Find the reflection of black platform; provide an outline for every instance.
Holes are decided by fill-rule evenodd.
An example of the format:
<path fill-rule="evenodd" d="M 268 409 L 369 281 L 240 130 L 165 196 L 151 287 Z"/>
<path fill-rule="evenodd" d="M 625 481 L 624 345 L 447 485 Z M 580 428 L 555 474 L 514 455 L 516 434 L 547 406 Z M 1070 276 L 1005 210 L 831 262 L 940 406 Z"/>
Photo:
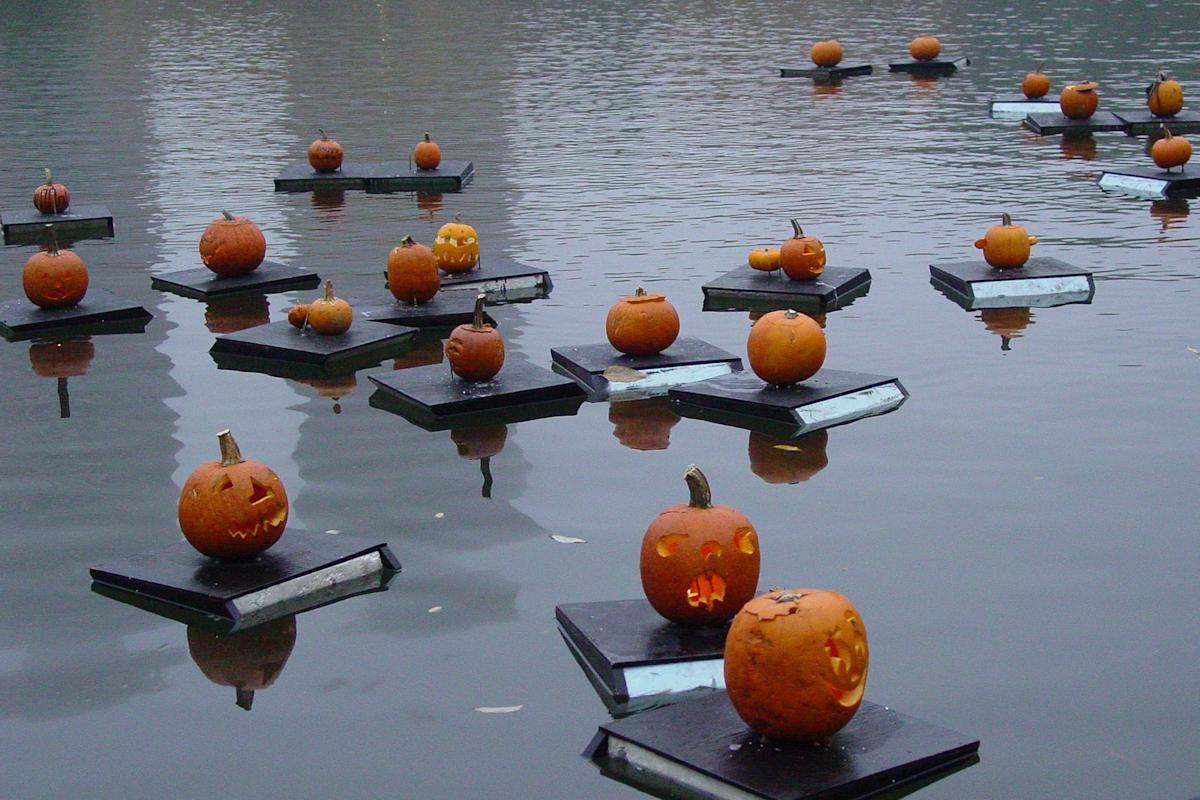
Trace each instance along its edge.
<path fill-rule="evenodd" d="M 344 334 L 333 336 L 318 334 L 309 327 L 302 331 L 283 320 L 233 333 L 218 336 L 209 352 L 219 364 L 225 355 L 281 361 L 297 362 L 331 368 L 347 368 L 352 365 L 363 366 L 374 364 L 403 350 L 416 332 L 413 328 L 381 324 L 359 320 Z"/>
<path fill-rule="evenodd" d="M 152 276 L 151 283 L 153 288 L 192 298 L 206 300 L 246 293 L 274 293 L 313 288 L 319 285 L 320 279 L 318 274 L 309 270 L 264 260 L 257 268 L 248 273 L 232 277 L 222 277 L 204 267 L 160 273 Z"/>
<path fill-rule="evenodd" d="M 439 292 L 427 302 L 414 305 L 397 301 L 389 294 L 376 301 L 361 299 L 349 300 L 358 318 L 391 325 L 404 325 L 416 328 L 436 328 L 449 327 L 470 323 L 473 318 L 475 295 L 464 292 L 456 293 Z M 485 322 L 495 325 L 495 321 L 485 312 L 484 316 Z"/>
<path fill-rule="evenodd" d="M 818 279 L 810 281 L 790 280 L 779 271 L 769 273 L 743 266 L 726 273 L 702 286 L 705 310 L 759 310 L 789 308 L 800 311 L 830 311 L 844 306 L 868 292 L 871 279 L 869 270 L 861 268 L 827 267 Z"/>
<path fill-rule="evenodd" d="M 1071 134 L 1090 132 L 1119 131 L 1123 130 L 1123 124 L 1112 112 L 1099 110 L 1095 112 L 1089 119 L 1079 120 L 1067 118 L 1061 112 L 1031 113 L 1025 117 L 1022 124 L 1039 135 L 1053 135 L 1067 133 Z"/>
<path fill-rule="evenodd" d="M 607 343 L 550 349 L 554 368 L 576 379 L 595 397 L 617 392 L 663 390 L 671 386 L 742 370 L 741 358 L 696 338 L 680 338 L 661 353 L 645 356 L 632 356 L 621 353 Z M 619 369 L 620 375 L 605 372 L 615 367 Z"/>
<path fill-rule="evenodd" d="M 771 434 L 783 438 L 793 438 L 810 431 L 847 423 L 869 416 L 886 413 L 899 407 L 907 397 L 907 392 L 896 378 L 835 370 L 824 369 L 802 383 L 782 388 L 768 386 L 752 372 L 747 371 L 671 389 L 669 393 L 673 409 L 682 416 L 706 420 Z"/>
<path fill-rule="evenodd" d="M 786 78 L 793 77 L 803 77 L 810 78 L 818 82 L 833 82 L 849 76 L 872 74 L 873 68 L 870 64 L 839 66 L 832 67 L 784 68 L 780 68 L 780 77 Z"/>
<path fill-rule="evenodd" d="M 421 190 L 458 191 L 472 179 L 474 171 L 472 161 L 443 160 L 436 170 L 415 170 L 408 161 L 358 162 L 344 162 L 340 170 L 332 173 L 318 173 L 306 162 L 297 162 L 286 166 L 274 180 L 275 191 L 309 191 L 319 189 L 363 189 L 369 192 L 413 191 Z"/>
<path fill-rule="evenodd" d="M 1114 190 L 1146 196 L 1200 196 L 1200 167 L 1185 165 L 1181 168 L 1174 168 L 1168 172 L 1155 166 L 1112 168 L 1103 171 L 1098 181 L 1100 188 L 1107 191 Z"/>
<path fill-rule="evenodd" d="M 161 549 L 90 568 L 91 578 L 98 584 L 202 615 L 209 615 L 230 621 L 235 627 L 245 627 L 338 598 L 331 591 L 339 584 L 359 580 L 366 576 L 397 571 L 401 566 L 386 544 L 375 544 L 348 536 L 287 531 L 270 550 L 254 559 L 241 562 L 222 562 L 203 556 L 182 540 Z M 139 605 L 136 599 L 119 598 Z"/>
<path fill-rule="evenodd" d="M 489 304 L 521 301 L 547 297 L 552 289 L 552 283 L 548 271 L 527 266 L 503 257 L 484 256 L 477 267 L 466 273 L 441 274 L 441 291 L 461 290 L 486 293 Z"/>
<path fill-rule="evenodd" d="M 105 333 L 110 326 L 113 332 L 127 332 L 140 331 L 153 316 L 143 308 L 102 288 L 92 287 L 75 307 L 56 309 L 41 309 L 25 299 L 11 300 L 0 304 L 0 334 L 12 341 L 49 333 Z"/>
<path fill-rule="evenodd" d="M 1166 125 L 1172 134 L 1200 132 L 1200 111 L 1182 110 L 1172 117 L 1163 117 L 1152 115 L 1148 108 L 1130 110 L 1119 110 L 1112 113 L 1123 124 L 1125 132 L 1130 135 L 1150 135 L 1158 133 L 1162 125 Z"/>
<path fill-rule="evenodd" d="M 970 60 L 966 57 L 957 57 L 943 56 L 935 59 L 922 61 L 912 60 L 889 63 L 889 71 L 917 74 L 932 75 L 949 75 L 956 72 L 959 64 L 970 65 Z"/>
<path fill-rule="evenodd" d="M 829 746 L 768 742 L 750 730 L 736 712 L 725 691 L 603 724 L 584 755 L 596 760 L 609 776 L 662 797 L 682 787 L 704 797 L 791 800 L 873 797 L 888 789 L 887 797 L 901 797 L 905 788 L 917 788 L 977 762 L 980 741 L 865 701 L 850 722 L 832 737 Z"/>
<path fill-rule="evenodd" d="M 1043 295 L 1081 295 L 1089 299 L 1094 291 L 1094 282 L 1090 272 L 1053 258 L 1037 257 L 1029 259 L 1021 268 L 995 269 L 982 260 L 930 265 L 930 274 L 936 285 L 942 284 L 980 307 L 999 304 L 1008 306 L 1025 305 L 1025 300 L 1032 301 Z"/>
<path fill-rule="evenodd" d="M 990 101 L 989 108 L 991 117 L 1023 119 L 1027 114 L 1051 111 L 1058 108 L 1058 99 L 1046 98 L 1030 99 L 1021 94 L 1014 95 L 1005 95 L 994 98 Z"/>
<path fill-rule="evenodd" d="M 43 214 L 35 208 L 0 211 L 0 227 L 2 227 L 5 244 L 19 244 L 40 243 L 45 237 L 44 229 L 47 224 L 52 225 L 60 244 L 87 238 L 110 238 L 115 235 L 113 218 L 105 205 L 70 206 L 62 214 Z"/>

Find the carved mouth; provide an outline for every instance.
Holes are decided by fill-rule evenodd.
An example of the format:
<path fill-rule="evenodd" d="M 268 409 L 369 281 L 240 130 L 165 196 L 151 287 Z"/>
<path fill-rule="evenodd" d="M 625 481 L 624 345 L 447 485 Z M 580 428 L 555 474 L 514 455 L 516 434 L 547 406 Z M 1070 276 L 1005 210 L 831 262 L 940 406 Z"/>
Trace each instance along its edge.
<path fill-rule="evenodd" d="M 723 578 L 715 574 L 706 572 L 693 578 L 687 590 L 687 601 L 693 607 L 704 606 L 708 611 L 712 611 L 715 604 L 724 600 L 726 589 L 726 584 Z"/>

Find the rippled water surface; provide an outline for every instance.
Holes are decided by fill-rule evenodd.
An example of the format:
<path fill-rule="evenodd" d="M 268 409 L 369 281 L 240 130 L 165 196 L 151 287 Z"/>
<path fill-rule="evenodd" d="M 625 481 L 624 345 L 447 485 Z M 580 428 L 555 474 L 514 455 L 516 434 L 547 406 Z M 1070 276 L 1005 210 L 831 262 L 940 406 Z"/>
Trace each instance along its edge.
<path fill-rule="evenodd" d="M 156 316 L 143 335 L 94 336 L 64 360 L 29 342 L 0 343 L 3 406 L 0 525 L 0 795 L 7 797 L 637 797 L 639 792 L 605 777 L 580 754 L 607 713 L 555 631 L 556 603 L 638 597 L 637 545 L 654 514 L 686 496 L 681 473 L 693 461 L 706 469 L 718 500 L 744 510 L 763 538 L 763 585 L 834 587 L 854 599 L 871 634 L 870 700 L 981 738 L 981 762 L 922 791 L 931 797 L 1187 798 L 1200 791 L 1197 499 L 1200 229 L 1187 201 L 1151 202 L 1098 191 L 1101 165 L 1144 163 L 1143 140 L 1107 133 L 1083 143 L 1036 137 L 987 115 L 987 102 L 1041 63 L 1057 85 L 1085 77 L 1100 81 L 1104 107 L 1136 106 L 1152 73 L 1165 67 L 1200 97 L 1200 4 L 978 2 L 880 5 L 558 3 L 512 4 L 41 2 L 9 1 L 0 33 L 0 121 L 9 154 L 0 165 L 0 209 L 24 208 L 46 164 L 71 188 L 75 203 L 105 202 L 116 218 L 116 239 L 78 243 L 96 285 L 133 297 Z M 837 428 L 804 444 L 816 453 L 798 484 L 749 458 L 750 434 L 644 407 L 641 439 L 616 429 L 607 404 L 585 404 L 576 416 L 509 425 L 485 494 L 479 462 L 459 457 L 456 442 L 369 406 L 369 380 L 405 365 L 388 361 L 337 387 L 217 368 L 208 353 L 215 331 L 281 318 L 304 291 L 219 307 L 151 290 L 151 274 L 197 265 L 196 240 L 222 207 L 254 218 L 268 235 L 270 258 L 320 269 L 348 296 L 378 294 L 385 255 L 406 233 L 426 242 L 457 213 L 477 227 L 486 250 L 552 271 L 550 299 L 495 309 L 513 359 L 547 365 L 549 347 L 599 341 L 606 307 L 640 283 L 669 294 L 688 333 L 743 354 L 747 314 L 702 312 L 700 285 L 788 235 L 792 215 L 827 244 L 831 264 L 871 268 L 870 294 L 826 318 L 830 367 L 899 375 L 912 397 L 899 412 Z M 291 658 L 247 714 L 192 662 L 185 626 L 90 593 L 88 566 L 174 541 L 178 487 L 227 426 L 286 482 L 297 530 L 341 530 L 387 540 L 405 567 L 388 590 L 299 615 Z M 928 263 L 978 258 L 971 244 L 1006 209 L 1041 238 L 1037 251 L 1096 271 L 1095 301 L 997 321 L 960 309 L 928 285 Z M 271 178 L 302 152 L 320 125 L 359 159 L 402 158 L 427 129 L 450 157 L 473 159 L 478 175 L 462 194 L 273 193 Z M 877 72 L 830 88 L 777 77 L 779 66 L 803 66 L 810 42 L 832 34 Z M 923 81 L 880 69 L 924 31 L 973 63 L 953 77 Z M 1 252 L 3 298 L 19 296 L 19 268 L 34 249 L 12 245 Z M 484 716 L 475 707 L 514 705 L 520 712 Z"/>

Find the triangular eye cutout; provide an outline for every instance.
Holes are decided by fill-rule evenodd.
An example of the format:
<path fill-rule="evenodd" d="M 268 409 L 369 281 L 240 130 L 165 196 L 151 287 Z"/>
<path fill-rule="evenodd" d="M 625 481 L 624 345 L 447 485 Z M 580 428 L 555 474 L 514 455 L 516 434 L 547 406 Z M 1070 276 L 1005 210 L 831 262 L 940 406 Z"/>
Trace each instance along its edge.
<path fill-rule="evenodd" d="M 227 473 L 221 473 L 214 481 L 212 485 L 212 492 L 222 492 L 231 489 L 233 486 L 232 480 Z"/>
<path fill-rule="evenodd" d="M 250 499 L 251 506 L 262 502 L 273 499 L 275 495 L 272 489 L 251 477 L 250 481 L 252 489 Z"/>

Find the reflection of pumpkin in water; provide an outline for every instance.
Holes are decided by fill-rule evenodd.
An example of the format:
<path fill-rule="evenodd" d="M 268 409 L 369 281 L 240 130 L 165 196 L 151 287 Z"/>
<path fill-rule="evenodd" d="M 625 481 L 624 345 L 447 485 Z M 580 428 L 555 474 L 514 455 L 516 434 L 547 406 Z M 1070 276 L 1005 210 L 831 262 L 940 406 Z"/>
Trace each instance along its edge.
<path fill-rule="evenodd" d="M 341 413 L 340 399 L 350 395 L 358 384 L 355 372 L 344 376 L 317 378 L 297 379 L 301 383 L 309 386 L 315 389 L 318 396 L 333 399 L 333 411 L 336 415 Z"/>
<path fill-rule="evenodd" d="M 88 372 L 94 358 L 94 346 L 89 337 L 37 340 L 30 345 L 29 356 L 31 367 L 34 373 L 41 377 L 56 379 L 61 418 L 70 418 L 70 405 L 68 389 L 68 378 L 83 376 Z"/>
<path fill-rule="evenodd" d="M 423 213 L 420 218 L 427 221 L 433 221 L 436 217 L 437 213 L 443 208 L 443 194 L 439 192 L 424 192 L 418 191 L 416 194 L 416 205 Z"/>
<path fill-rule="evenodd" d="M 218 334 L 232 333 L 269 323 L 270 319 L 268 298 L 264 295 L 244 295 L 233 297 L 216 299 L 208 302 L 205 313 L 205 325 L 210 332 Z"/>
<path fill-rule="evenodd" d="M 331 219 L 341 219 L 345 203 L 345 189 L 316 189 L 311 192 L 311 207 L 322 212 L 321 216 Z"/>
<path fill-rule="evenodd" d="M 283 669 L 293 649 L 296 639 L 296 624 L 294 615 L 266 623 L 248 630 L 227 635 L 216 634 L 197 626 L 189 626 L 187 630 L 188 647 L 191 658 L 208 680 L 218 685 L 234 687 L 236 691 L 236 704 L 247 711 L 251 709 L 255 691 L 271 686 Z"/>
<path fill-rule="evenodd" d="M 828 436 L 827 430 L 821 429 L 807 434 L 793 441 L 774 438 L 757 432 L 750 432 L 748 450 L 751 471 L 768 484 L 793 484 L 808 480 L 827 466 L 828 462 L 826 451 Z"/>
<path fill-rule="evenodd" d="M 1095 160 L 1097 153 L 1097 144 L 1095 138 L 1088 132 L 1087 134 L 1070 136 L 1064 135 L 1060 141 L 1061 158 L 1065 160 L 1081 160 L 1090 161 Z"/>
<path fill-rule="evenodd" d="M 1187 198 L 1172 198 L 1161 200 L 1155 200 L 1150 203 L 1149 212 L 1152 218 L 1161 221 L 1161 231 L 1165 231 L 1171 226 L 1184 223 L 1191 212 Z"/>
<path fill-rule="evenodd" d="M 838 95 L 842 90 L 842 86 L 841 82 L 825 82 L 815 81 L 812 86 L 812 94 L 815 96 L 831 96 Z"/>
<path fill-rule="evenodd" d="M 470 460 L 480 460 L 480 468 L 484 481 L 482 491 L 482 496 L 489 499 L 491 495 L 492 479 L 490 468 L 490 458 L 500 453 L 507 442 L 507 425 L 489 425 L 476 427 L 453 429 L 450 433 L 450 438 L 456 447 L 459 457 Z"/>
<path fill-rule="evenodd" d="M 1007 308 L 993 308 L 980 310 L 978 319 L 984 323 L 987 330 L 1000 336 L 1002 340 L 1001 349 L 1006 351 L 1010 350 L 1010 340 L 1021 337 L 1024 330 L 1034 322 L 1031 308 L 1025 307 L 1009 307 Z"/>
<path fill-rule="evenodd" d="M 610 404 L 608 418 L 614 426 L 613 434 L 623 446 L 636 450 L 664 450 L 668 448 L 670 432 L 681 418 L 671 410 L 669 397 L 663 396 L 633 400 L 614 401 Z"/>
<path fill-rule="evenodd" d="M 398 370 L 422 366 L 441 364 L 445 359 L 444 345 L 442 339 L 436 335 L 430 336 L 419 335 L 411 343 L 410 348 L 393 359 L 393 369 Z"/>

